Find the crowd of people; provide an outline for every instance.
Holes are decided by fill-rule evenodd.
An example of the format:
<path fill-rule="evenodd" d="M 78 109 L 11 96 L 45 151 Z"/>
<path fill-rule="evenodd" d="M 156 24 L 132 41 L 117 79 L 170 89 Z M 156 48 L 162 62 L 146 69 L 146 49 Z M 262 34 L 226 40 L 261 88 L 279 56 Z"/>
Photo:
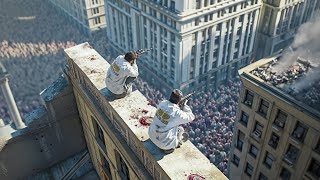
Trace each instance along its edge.
<path fill-rule="evenodd" d="M 0 12 L 0 26 L 2 30 L 0 34 L 0 60 L 5 66 L 11 76 L 9 82 L 22 117 L 27 113 L 30 112 L 40 106 L 39 92 L 40 92 L 57 78 L 62 72 L 63 65 L 65 60 L 63 49 L 87 41 L 104 57 L 110 61 L 111 51 L 110 53 L 104 31 L 95 33 L 91 38 L 82 35 L 78 29 L 71 24 L 47 4 L 39 0 L 14 0 L 4 0 L 0 2 L 1 7 L 5 7 Z M 210 90 L 197 93 L 189 103 L 196 117 L 194 121 L 184 127 L 190 133 L 190 139 L 204 155 L 222 171 L 226 174 L 228 157 L 232 138 L 233 127 L 239 94 L 240 82 L 238 79 L 219 86 L 217 90 Z M 155 89 L 139 78 L 135 83 L 134 87 L 142 92 L 154 106 L 170 95 L 164 96 L 160 91 Z M 8 110 L 2 95 L 0 93 L 0 119 L 9 120 Z"/>

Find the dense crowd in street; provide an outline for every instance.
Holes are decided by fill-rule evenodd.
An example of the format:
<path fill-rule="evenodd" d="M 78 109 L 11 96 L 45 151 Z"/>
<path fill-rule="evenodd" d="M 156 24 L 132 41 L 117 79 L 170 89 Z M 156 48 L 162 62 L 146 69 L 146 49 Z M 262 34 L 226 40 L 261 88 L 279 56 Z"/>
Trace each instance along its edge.
<path fill-rule="evenodd" d="M 10 85 L 22 116 L 40 106 L 39 92 L 40 92 L 51 83 L 61 74 L 65 58 L 63 53 L 63 49 L 87 41 L 105 58 L 110 61 L 110 53 L 104 31 L 94 34 L 91 39 L 82 35 L 76 28 L 54 10 L 40 0 L 16 0 L 16 4 L 9 0 L 4 0 L 0 2 L 2 7 L 8 7 L 0 10 L 0 26 L 2 30 L 0 34 L 0 60 L 5 66 L 11 75 L 10 80 Z M 190 135 L 190 139 L 222 172 L 226 173 L 227 169 L 227 164 L 232 138 L 232 133 L 239 94 L 240 82 L 238 79 L 219 86 L 217 90 L 210 90 L 198 93 L 193 98 L 189 103 L 196 117 L 194 121 L 185 126 Z M 135 83 L 134 87 L 140 90 L 154 106 L 169 95 L 164 96 L 157 90 L 153 88 L 139 78 Z M 4 99 L 0 93 L 0 117 L 7 121 L 9 117 L 7 108 Z M 18 18 L 16 17 L 30 17 L 28 18 Z"/>

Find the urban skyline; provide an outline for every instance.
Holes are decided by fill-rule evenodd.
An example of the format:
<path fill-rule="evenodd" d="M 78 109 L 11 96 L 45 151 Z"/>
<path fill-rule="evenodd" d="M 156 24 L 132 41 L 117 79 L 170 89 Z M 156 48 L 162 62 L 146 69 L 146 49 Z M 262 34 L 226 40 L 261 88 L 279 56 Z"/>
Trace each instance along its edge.
<path fill-rule="evenodd" d="M 270 115 L 270 123 L 265 124 L 260 118 L 252 120 L 252 113 L 242 109 L 244 81 L 239 79 L 238 70 L 259 59 L 280 52 L 283 56 L 292 57 L 291 53 L 300 48 L 293 42 L 298 32 L 305 30 L 304 24 L 312 23 L 312 19 L 318 17 L 320 3 L 314 0 L 296 1 L 267 1 L 253 0 L 243 1 L 215 0 L 175 1 L 161 0 L 157 1 L 131 0 L 124 1 L 116 0 L 84 0 L 74 1 L 52 0 L 44 2 L 26 2 L 14 3 L 5 0 L 2 4 L 8 8 L 0 14 L 0 27 L 9 27 L 0 34 L 0 60 L 10 73 L 9 82 L 23 121 L 27 127 L 22 127 L 22 132 L 41 122 L 35 119 L 31 121 L 26 119 L 31 111 L 40 112 L 46 109 L 49 118 L 60 108 L 50 109 L 49 103 L 44 105 L 37 94 L 55 80 L 62 71 L 67 72 L 61 64 L 65 64 L 64 54 L 62 50 L 89 41 L 91 46 L 109 63 L 118 55 L 128 51 L 152 47 L 153 50 L 142 55 L 138 61 L 140 77 L 132 88 L 139 90 L 152 105 L 156 106 L 174 88 L 182 89 L 185 93 L 194 90 L 198 91 L 189 103 L 196 116 L 195 121 L 183 127 L 190 135 L 191 146 L 195 147 L 220 171 L 232 179 L 237 179 L 240 172 L 242 179 L 249 178 L 248 173 L 251 169 L 251 178 L 272 178 L 284 176 L 281 167 L 285 168 L 286 178 L 289 172 L 291 177 L 302 177 L 312 179 L 318 176 L 315 170 L 319 163 L 317 153 L 302 159 L 303 168 L 296 174 L 287 162 L 278 157 L 290 152 L 289 144 L 282 143 L 275 149 L 284 153 L 273 152 L 269 147 L 252 142 L 256 148 L 251 150 L 257 153 L 254 161 L 249 156 L 242 158 L 250 146 L 243 137 L 261 136 L 261 142 L 271 142 L 274 135 L 274 141 L 284 142 L 280 134 L 263 129 L 274 121 L 273 109 Z M 91 172 L 95 171 L 97 176 L 118 177 L 119 155 L 114 160 L 111 153 L 101 153 L 101 141 L 98 148 L 92 140 L 91 149 L 86 149 L 91 156 L 87 162 L 93 160 L 94 166 L 86 166 Z M 294 118 L 295 123 L 286 123 L 289 142 L 295 131 L 300 131 L 300 127 L 307 128 L 308 136 L 318 135 L 311 125 L 298 118 Z M 11 113 L 3 102 L 4 98 L 0 96 L 0 115 L 5 125 L 15 127 L 11 122 Z M 310 149 L 291 143 L 301 152 L 316 151 L 318 146 L 316 141 L 305 140 Z M 248 127 L 244 130 L 239 122 L 246 113 L 249 125 L 259 120 L 257 131 Z M 89 82 L 79 69 L 79 74 L 74 74 L 73 81 L 87 87 Z M 84 135 L 89 137 L 90 133 L 96 133 L 97 138 L 108 132 L 102 124 L 102 130 L 90 129 Z M 125 157 L 122 161 L 129 165 L 130 177 L 134 171 L 136 177 L 140 177 L 133 164 Z M 101 165 L 105 165 L 104 158 L 111 164 L 111 172 L 101 173 Z M 318 58 L 303 54 L 298 62 L 306 62 Z M 244 148 L 240 155 L 237 151 L 239 136 L 243 143 Z M 38 178 L 45 172 L 39 167 L 30 174 L 36 173 Z M 76 97 L 78 107 L 90 105 L 80 100 Z M 91 118 L 86 119 L 80 110 L 81 121 L 85 118 L 91 129 Z M 262 95 L 253 87 L 252 93 L 254 97 Z M 264 104 L 272 109 L 269 97 Z M 146 170 L 154 178 L 158 172 Z M 136 155 L 142 165 L 148 162 Z M 239 167 L 235 167 L 236 155 L 239 159 Z M 44 162 L 49 159 L 40 159 L 43 155 L 34 161 Z M 63 161 L 58 153 L 59 167 Z M 82 170 L 78 177 L 89 172 Z M 49 146 L 51 140 L 45 138 L 45 142 Z M 82 90 L 77 90 L 77 96 L 81 96 Z M 95 118 L 100 126 L 103 120 Z M 74 100 L 68 100 L 68 104 L 76 103 Z M 318 65 L 310 64 L 312 70 Z M 96 56 L 90 58 L 93 64 Z M 319 50 L 311 48 L 308 52 Z M 240 110 L 247 112 L 239 115 Z M 317 101 L 314 97 L 309 102 Z M 97 111 L 91 107 L 89 111 Z M 49 151 L 44 148 L 45 155 Z M 54 136 L 47 131 L 48 136 Z M 28 163 L 23 157 L 23 163 Z M 270 164 L 270 169 L 264 164 Z M 57 152 L 55 146 L 52 151 Z M 23 132 L 20 137 L 26 136 Z M 113 149 L 107 146 L 108 151 Z M 289 112 L 285 110 L 286 117 Z M 42 137 L 38 134 L 35 138 Z M 76 147 L 71 152 L 75 153 Z M 243 134 L 239 133 L 239 128 Z M 249 166 L 243 162 L 248 162 Z"/>

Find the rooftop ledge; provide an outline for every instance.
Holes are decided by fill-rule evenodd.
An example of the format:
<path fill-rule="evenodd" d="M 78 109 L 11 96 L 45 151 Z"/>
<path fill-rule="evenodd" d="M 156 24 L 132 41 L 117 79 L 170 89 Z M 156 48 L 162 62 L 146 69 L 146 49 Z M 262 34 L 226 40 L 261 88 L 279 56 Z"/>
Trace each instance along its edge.
<path fill-rule="evenodd" d="M 195 174 L 200 175 L 206 179 L 227 179 L 223 173 L 217 168 L 189 141 L 188 141 L 172 153 L 166 155 L 150 141 L 147 131 L 149 127 L 139 123 L 139 118 L 143 117 L 153 116 L 155 112 L 156 108 L 149 105 L 147 99 L 138 91 L 134 91 L 127 97 L 109 102 L 105 96 L 105 89 L 106 91 L 105 80 L 106 72 L 110 64 L 87 43 L 84 43 L 64 50 L 68 58 L 69 73 L 72 78 L 76 79 L 77 83 L 82 85 L 93 98 L 106 117 L 105 122 L 110 121 L 118 132 L 120 132 L 126 142 L 128 147 L 133 151 L 142 164 L 154 179 L 188 179 L 188 175 Z"/>

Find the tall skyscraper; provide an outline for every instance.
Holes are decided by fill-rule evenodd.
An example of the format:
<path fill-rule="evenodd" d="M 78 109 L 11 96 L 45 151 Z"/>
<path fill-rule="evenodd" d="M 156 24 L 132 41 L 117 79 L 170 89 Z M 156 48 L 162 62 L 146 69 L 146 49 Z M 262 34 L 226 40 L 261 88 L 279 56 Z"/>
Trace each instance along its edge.
<path fill-rule="evenodd" d="M 278 68 L 280 67 L 274 64 L 275 58 L 269 58 L 260 60 L 240 70 L 240 76 L 243 86 L 241 93 L 234 132 L 233 143 L 229 159 L 229 174 L 230 179 L 248 179 L 271 180 L 276 179 L 293 180 L 297 179 L 312 180 L 320 179 L 320 89 L 320 84 L 319 77 L 312 73 L 317 70 L 313 64 L 300 58 L 298 61 L 291 66 L 284 67 L 284 73 L 280 75 L 276 70 L 270 70 L 270 64 Z M 309 70 L 313 68 L 313 72 Z"/>
<path fill-rule="evenodd" d="M 50 3 L 54 5 L 57 9 L 76 25 L 82 32 L 89 35 L 94 31 L 99 29 L 100 28 L 105 28 L 106 26 L 106 21 L 104 4 L 104 0 L 53 0 L 49 0 Z"/>
<path fill-rule="evenodd" d="M 120 52 L 124 53 L 129 50 L 136 50 L 142 48 L 153 47 L 153 51 L 143 55 L 139 61 L 141 66 L 140 71 L 141 75 L 147 79 L 150 83 L 160 88 L 164 93 L 166 89 L 179 88 L 187 91 L 196 88 L 203 88 L 207 85 L 214 86 L 219 82 L 235 76 L 238 69 L 248 64 L 251 59 L 254 41 L 259 20 L 260 9 L 262 4 L 261 0 L 186 0 L 182 1 L 174 0 L 157 0 L 152 1 L 138 0 L 129 0 L 125 1 L 115 0 L 107 0 L 105 6 L 106 6 L 107 28 L 107 35 L 114 47 Z"/>
<path fill-rule="evenodd" d="M 295 35 L 300 25 L 308 21 L 319 9 L 320 4 L 318 0 L 264 0 L 261 15 L 261 22 L 259 25 L 258 34 L 256 43 L 257 43 L 255 51 L 256 57 L 258 59 L 271 55 L 279 51 L 279 50 L 287 48 L 293 41 Z"/>

